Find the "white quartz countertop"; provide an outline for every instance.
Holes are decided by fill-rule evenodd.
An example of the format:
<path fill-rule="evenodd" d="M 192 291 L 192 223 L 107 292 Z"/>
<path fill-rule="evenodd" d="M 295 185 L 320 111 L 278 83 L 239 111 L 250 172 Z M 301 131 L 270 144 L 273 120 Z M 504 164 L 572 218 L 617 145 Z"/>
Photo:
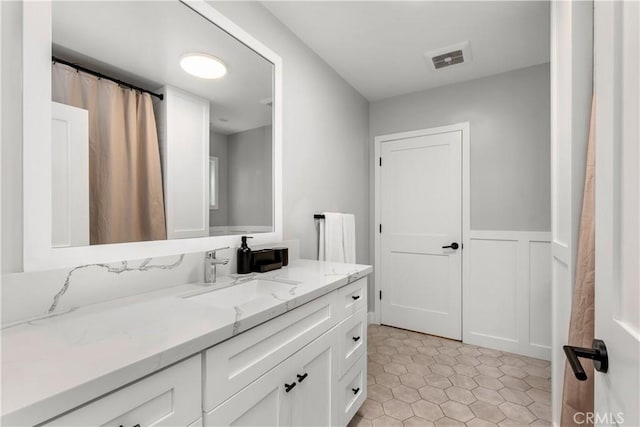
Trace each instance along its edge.
<path fill-rule="evenodd" d="M 81 308 L 71 312 L 11 326 L 2 330 L 2 426 L 35 425 L 203 350 L 367 275 L 371 273 L 373 267 L 364 265 L 332 263 L 308 260 L 295 260 L 282 269 L 256 275 L 255 277 L 287 281 L 293 284 L 290 290 L 241 307 L 215 308 L 185 297 L 203 292 L 203 285 L 189 284 Z M 234 278 L 219 278 L 219 285 Z"/>

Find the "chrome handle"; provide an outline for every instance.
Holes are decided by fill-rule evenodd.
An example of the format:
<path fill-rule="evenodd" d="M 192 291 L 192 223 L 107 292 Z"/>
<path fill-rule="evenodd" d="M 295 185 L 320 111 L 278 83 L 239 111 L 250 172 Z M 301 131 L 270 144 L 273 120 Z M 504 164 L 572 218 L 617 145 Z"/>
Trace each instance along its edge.
<path fill-rule="evenodd" d="M 206 258 L 211 259 L 215 259 L 216 257 L 216 252 L 220 250 L 228 249 L 230 248 L 228 245 L 227 247 L 223 247 L 214 249 L 206 252 Z"/>

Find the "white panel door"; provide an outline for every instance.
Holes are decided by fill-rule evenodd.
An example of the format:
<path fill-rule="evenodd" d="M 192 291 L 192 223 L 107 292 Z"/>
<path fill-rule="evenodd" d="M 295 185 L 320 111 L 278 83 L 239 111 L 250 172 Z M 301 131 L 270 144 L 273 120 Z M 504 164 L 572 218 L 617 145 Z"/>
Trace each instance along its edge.
<path fill-rule="evenodd" d="M 89 159 L 88 110 L 74 107 L 52 101 L 52 202 L 52 247 L 86 246 L 90 244 L 89 195 Z M 42 204 L 50 202 L 42 199 Z M 44 181 L 41 185 L 49 185 Z"/>
<path fill-rule="evenodd" d="M 595 372 L 595 425 L 613 424 L 632 426 L 640 426 L 640 251 L 639 247 L 640 233 L 640 152 L 639 148 L 640 130 L 640 65 L 640 2 L 595 2 L 595 55 L 596 133 L 596 226 L 595 337 L 604 341 L 607 347 L 609 367 L 607 373 Z"/>
<path fill-rule="evenodd" d="M 448 246 L 462 245 L 462 130 L 454 131 L 383 141 L 381 145 L 382 165 L 380 171 L 380 216 L 382 228 L 380 241 L 381 281 L 381 322 L 388 325 L 461 340 L 461 272 L 462 248 L 454 249 Z"/>
<path fill-rule="evenodd" d="M 160 106 L 163 110 L 160 124 L 165 123 L 166 131 L 161 131 L 159 136 L 162 147 L 162 153 L 165 206 L 168 239 L 200 237 L 209 236 L 209 187 L 210 183 L 209 170 L 209 101 L 172 87 L 165 87 L 160 90 L 166 95 Z"/>

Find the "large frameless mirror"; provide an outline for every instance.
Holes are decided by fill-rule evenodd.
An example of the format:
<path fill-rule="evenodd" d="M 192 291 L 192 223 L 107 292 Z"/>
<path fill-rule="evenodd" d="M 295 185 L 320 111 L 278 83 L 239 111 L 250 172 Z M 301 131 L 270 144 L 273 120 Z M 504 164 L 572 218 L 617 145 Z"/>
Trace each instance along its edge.
<path fill-rule="evenodd" d="M 62 247 L 271 232 L 273 228 L 273 64 L 181 2 L 149 2 L 72 1 L 52 3 L 52 60 L 51 64 L 52 108 L 52 247 Z"/>

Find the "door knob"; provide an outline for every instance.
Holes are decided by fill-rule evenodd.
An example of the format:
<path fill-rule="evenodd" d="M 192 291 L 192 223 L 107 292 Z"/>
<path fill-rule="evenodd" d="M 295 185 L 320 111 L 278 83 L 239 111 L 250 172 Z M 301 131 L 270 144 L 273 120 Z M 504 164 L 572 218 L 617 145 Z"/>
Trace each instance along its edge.
<path fill-rule="evenodd" d="M 456 250 L 459 248 L 459 244 L 456 242 L 454 242 L 449 245 L 445 246 L 442 246 L 443 250 L 444 249 L 450 248 Z"/>
<path fill-rule="evenodd" d="M 608 358 L 606 346 L 603 340 L 594 339 L 592 343 L 592 348 L 585 348 L 566 345 L 563 348 L 569 363 L 577 379 L 581 381 L 585 381 L 587 376 L 578 358 L 580 357 L 592 359 L 594 367 L 597 371 L 605 373 L 608 371 Z"/>

